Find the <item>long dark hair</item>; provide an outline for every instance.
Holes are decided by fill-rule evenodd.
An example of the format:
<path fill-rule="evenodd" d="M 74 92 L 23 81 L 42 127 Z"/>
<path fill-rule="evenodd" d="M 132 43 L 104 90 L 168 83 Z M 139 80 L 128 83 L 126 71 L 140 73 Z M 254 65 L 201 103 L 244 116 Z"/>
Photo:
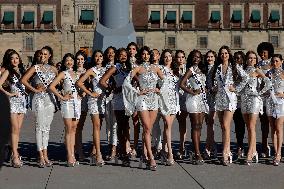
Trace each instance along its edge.
<path fill-rule="evenodd" d="M 150 59 L 150 64 L 153 64 L 154 59 L 153 61 L 154 57 L 154 52 L 155 50 L 160 54 L 159 50 L 157 49 L 153 49 L 151 50 Z"/>
<path fill-rule="evenodd" d="M 7 69 L 8 66 L 10 62 L 9 55 L 11 52 L 16 51 L 13 49 L 7 49 L 4 54 L 2 62 L 2 67 L 6 69 Z"/>
<path fill-rule="evenodd" d="M 107 56 L 108 52 L 112 49 L 114 51 L 115 55 L 114 60 L 114 65 L 116 63 L 116 59 L 117 49 L 115 47 L 111 46 L 110 46 L 104 51 L 103 56 L 104 64 L 105 66 L 108 62 L 109 64 L 109 60 Z"/>
<path fill-rule="evenodd" d="M 170 53 L 172 56 L 172 60 L 170 68 L 172 69 L 174 74 L 177 76 L 179 76 L 179 68 L 177 64 L 174 60 L 174 57 L 172 51 L 170 49 L 166 49 L 162 51 L 160 60 L 159 64 L 161 65 L 165 65 L 164 58 L 166 53 Z"/>
<path fill-rule="evenodd" d="M 138 51 L 140 52 L 136 54 L 138 54 L 138 59 L 141 64 L 142 62 L 142 55 L 143 51 L 147 51 L 149 53 L 150 57 L 149 62 L 151 58 L 151 51 L 149 47 L 148 46 L 144 46 Z"/>
<path fill-rule="evenodd" d="M 77 57 L 81 55 L 82 56 L 84 57 L 84 63 L 83 67 L 86 69 L 88 69 L 89 68 L 87 62 L 87 56 L 85 52 L 86 51 L 80 50 L 75 54 L 75 58 L 74 56 L 76 65 L 77 63 Z"/>
<path fill-rule="evenodd" d="M 116 56 L 116 60 L 120 63 L 122 62 L 119 62 L 119 59 L 120 53 L 124 52 L 122 51 L 126 52 L 127 56 L 127 60 L 126 60 L 125 64 L 127 71 L 131 72 L 130 71 L 132 70 L 132 66 L 129 59 L 130 59 L 130 55 L 128 51 L 126 50 L 128 49 L 123 48 L 119 48 L 117 51 Z"/>
<path fill-rule="evenodd" d="M 39 57 L 41 53 L 41 50 L 36 50 L 34 54 L 32 62 L 32 66 L 36 65 L 37 63 L 38 65 L 37 58 L 38 57 Z"/>
<path fill-rule="evenodd" d="M 207 72 L 205 71 L 207 71 L 206 67 L 207 67 L 204 62 L 203 59 L 202 53 L 198 50 L 197 49 L 193 49 L 189 54 L 187 60 L 186 68 L 188 69 L 193 66 L 193 59 L 196 53 L 198 53 L 200 56 L 200 62 L 198 63 L 198 67 L 203 74 L 207 74 Z"/>
<path fill-rule="evenodd" d="M 221 47 L 220 48 L 218 52 L 218 55 L 217 62 L 216 66 L 214 66 L 213 74 L 213 78 L 214 80 L 217 70 L 218 66 L 223 63 L 222 59 L 221 58 L 221 52 L 223 49 L 227 50 L 227 51 L 229 55 L 229 59 L 228 61 L 230 65 L 231 63 L 233 76 L 233 81 L 236 82 L 238 77 L 238 72 L 236 67 L 236 63 L 233 60 L 233 56 L 229 47 L 225 45 Z"/>
<path fill-rule="evenodd" d="M 77 71 L 77 64 L 76 64 L 74 55 L 70 53 L 66 53 L 63 58 L 62 61 L 61 65 L 61 69 L 59 70 L 63 71 L 67 71 L 65 70 L 67 69 L 65 63 L 68 57 L 72 58 L 74 63 L 73 66 L 73 71 Z"/>
<path fill-rule="evenodd" d="M 19 79 L 20 79 L 20 78 L 25 72 L 24 66 L 22 62 L 22 60 L 19 54 L 15 50 L 11 50 L 9 54 L 7 56 L 8 61 L 9 59 L 9 63 L 6 68 L 9 72 L 8 79 L 9 81 L 13 81 L 11 80 L 14 75 Z M 19 66 L 18 64 L 19 71 L 20 73 L 17 72 L 14 68 L 14 67 L 11 62 L 12 55 L 13 55 L 16 54 L 19 58 Z"/>
<path fill-rule="evenodd" d="M 92 55 L 91 58 L 91 60 L 89 68 L 95 67 L 97 63 L 95 61 L 95 57 L 96 53 L 102 53 L 100 54 L 104 55 L 102 51 L 100 50 L 95 50 Z M 103 58 L 102 67 L 105 67 L 106 65 L 106 63 Z"/>
<path fill-rule="evenodd" d="M 250 54 L 254 54 L 256 57 L 256 65 L 255 63 L 254 67 L 257 67 L 258 60 L 258 56 L 256 52 L 251 50 L 250 50 L 246 53 L 243 65 L 243 69 L 246 69 L 248 66 L 247 62 Z"/>
<path fill-rule="evenodd" d="M 49 51 L 50 55 L 49 59 L 48 60 L 48 64 L 53 66 L 54 65 L 53 58 L 53 49 L 49 46 L 44 46 L 41 50 L 45 49 L 45 50 Z"/>

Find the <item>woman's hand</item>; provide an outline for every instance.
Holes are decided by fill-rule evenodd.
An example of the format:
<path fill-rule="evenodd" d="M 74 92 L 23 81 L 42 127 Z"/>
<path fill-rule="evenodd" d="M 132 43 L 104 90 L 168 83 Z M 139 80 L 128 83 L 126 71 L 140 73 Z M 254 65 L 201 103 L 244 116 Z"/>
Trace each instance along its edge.
<path fill-rule="evenodd" d="M 275 95 L 277 97 L 284 98 L 284 93 L 282 92 L 276 92 Z"/>
<path fill-rule="evenodd" d="M 236 88 L 232 85 L 231 84 L 228 88 L 230 92 L 236 92 Z"/>
<path fill-rule="evenodd" d="M 37 90 L 35 91 L 36 93 L 45 92 L 46 90 L 46 89 L 43 84 L 40 84 L 36 85 L 35 89 Z"/>
<path fill-rule="evenodd" d="M 100 94 L 95 92 L 92 92 L 91 95 L 92 97 L 97 98 L 101 95 Z"/>
<path fill-rule="evenodd" d="M 8 96 L 13 97 L 19 97 L 20 95 L 20 93 L 16 92 L 14 93 L 9 93 Z"/>
<path fill-rule="evenodd" d="M 61 100 L 66 101 L 70 100 L 73 96 L 71 95 L 73 94 L 67 93 L 69 94 L 65 94 Z"/>

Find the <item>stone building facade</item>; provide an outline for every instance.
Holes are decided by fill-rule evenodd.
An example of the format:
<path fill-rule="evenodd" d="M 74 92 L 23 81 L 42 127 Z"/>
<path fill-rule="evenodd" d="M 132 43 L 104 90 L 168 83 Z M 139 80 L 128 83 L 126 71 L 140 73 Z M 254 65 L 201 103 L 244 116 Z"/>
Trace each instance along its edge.
<path fill-rule="evenodd" d="M 187 0 L 130 0 L 130 20 L 133 21 L 137 36 L 137 42 L 139 46 L 147 45 L 152 48 L 156 48 L 161 50 L 165 48 L 178 49 L 184 49 L 187 53 L 192 49 L 196 48 L 204 52 L 210 49 L 217 51 L 221 45 L 227 45 L 231 47 L 233 51 L 241 50 L 246 51 L 251 49 L 256 50 L 257 45 L 263 41 L 269 41 L 274 44 L 276 53 L 283 53 L 284 47 L 284 32 L 283 28 L 284 24 L 284 4 L 283 0 L 274 0 L 270 1 L 262 0 L 236 0 L 232 1 L 228 0 L 195 0 L 191 1 Z M 35 50 L 39 49 L 46 45 L 51 46 L 54 50 L 54 62 L 60 61 L 63 55 L 68 52 L 74 53 L 80 49 L 84 50 L 91 56 L 94 37 L 94 32 L 99 16 L 99 0 L 0 0 L 0 16 L 1 20 L 0 35 L 0 57 L 2 57 L 6 49 L 11 48 L 16 50 L 21 54 L 22 58 L 25 63 L 31 62 Z"/>

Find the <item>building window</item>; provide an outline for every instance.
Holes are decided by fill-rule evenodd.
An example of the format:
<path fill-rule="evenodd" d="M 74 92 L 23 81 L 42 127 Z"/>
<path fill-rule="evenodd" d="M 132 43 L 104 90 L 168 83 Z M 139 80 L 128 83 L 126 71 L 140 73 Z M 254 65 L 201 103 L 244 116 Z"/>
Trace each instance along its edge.
<path fill-rule="evenodd" d="M 198 42 L 197 43 L 199 48 L 207 48 L 208 44 L 208 37 L 206 36 L 199 36 L 198 38 Z"/>
<path fill-rule="evenodd" d="M 240 23 L 242 20 L 242 11 L 240 10 L 233 10 L 233 12 L 231 20 L 233 23 Z"/>
<path fill-rule="evenodd" d="M 182 20 L 183 23 L 192 23 L 192 11 L 183 11 L 181 20 Z"/>
<path fill-rule="evenodd" d="M 151 11 L 151 13 L 149 19 L 149 26 L 152 28 L 160 28 L 160 11 Z"/>
<path fill-rule="evenodd" d="M 271 35 L 270 37 L 270 41 L 275 48 L 279 48 L 279 36 L 277 35 Z"/>
<path fill-rule="evenodd" d="M 220 11 L 212 11 L 211 13 L 210 20 L 212 23 L 216 23 L 220 21 L 221 20 L 221 16 Z"/>
<path fill-rule="evenodd" d="M 144 38 L 142 37 L 136 37 L 137 45 L 139 49 L 143 47 L 144 45 Z"/>
<path fill-rule="evenodd" d="M 233 48 L 239 49 L 242 48 L 242 36 L 238 35 L 234 35 L 232 38 L 232 44 Z"/>
<path fill-rule="evenodd" d="M 166 18 L 167 23 L 174 23 L 175 25 L 176 21 L 176 11 L 167 11 Z"/>
<path fill-rule="evenodd" d="M 94 20 L 94 11 L 92 10 L 82 10 L 81 13 L 80 18 L 80 22 L 83 24 L 93 24 Z"/>
<path fill-rule="evenodd" d="M 176 37 L 172 36 L 170 37 L 168 37 L 167 40 L 167 48 L 171 49 L 175 49 L 176 47 Z"/>
<path fill-rule="evenodd" d="M 33 11 L 26 11 L 28 12 L 24 12 L 22 23 L 24 24 L 24 29 L 33 29 L 34 27 L 34 20 L 35 16 Z"/>
<path fill-rule="evenodd" d="M 252 23 L 260 22 L 261 18 L 261 15 L 259 10 L 252 10 L 250 20 Z"/>
<path fill-rule="evenodd" d="M 27 51 L 33 51 L 34 48 L 32 47 L 34 46 L 33 43 L 33 38 L 31 37 L 26 37 L 25 40 L 24 45 L 24 49 Z"/>

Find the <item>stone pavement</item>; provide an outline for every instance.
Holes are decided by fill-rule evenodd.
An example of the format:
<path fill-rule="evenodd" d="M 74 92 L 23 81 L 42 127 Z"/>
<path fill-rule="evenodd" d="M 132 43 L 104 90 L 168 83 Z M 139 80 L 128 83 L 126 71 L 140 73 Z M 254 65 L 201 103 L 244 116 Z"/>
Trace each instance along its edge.
<path fill-rule="evenodd" d="M 284 189 L 284 162 L 278 167 L 271 166 L 271 159 L 260 159 L 260 162 L 251 166 L 247 166 L 242 163 L 234 163 L 228 167 L 221 166 L 219 161 L 212 162 L 207 162 L 202 166 L 194 165 L 188 160 L 181 162 L 176 162 L 174 166 L 169 167 L 158 164 L 157 171 L 153 172 L 145 169 L 139 169 L 138 162 L 138 158 L 130 162 L 132 167 L 122 167 L 120 161 L 118 165 L 114 164 L 107 164 L 101 167 L 90 166 L 87 160 L 81 163 L 79 167 L 70 168 L 65 166 L 65 151 L 63 141 L 64 137 L 64 127 L 60 112 L 56 113 L 52 125 L 50 136 L 49 154 L 54 163 L 53 167 L 41 169 L 37 167 L 37 156 L 34 132 L 33 116 L 30 111 L 26 117 L 21 134 L 20 145 L 20 154 L 23 156 L 24 166 L 19 169 L 10 168 L 8 163 L 5 164 L 0 172 L 0 189 L 14 189 L 18 188 L 27 189 L 37 189 L 46 188 L 51 189 L 56 188 L 67 188 L 71 189 L 76 188 L 94 188 L 98 189 L 103 188 L 113 188 L 117 189 L 124 188 L 133 188 L 137 189 L 154 188 L 162 188 L 166 189 L 171 188 L 177 189 L 192 188 L 210 188 L 215 189 L 227 188 L 231 189 L 236 188 L 263 188 Z M 90 117 L 88 117 L 83 131 L 84 149 L 87 156 L 91 148 L 92 132 Z M 215 139 L 218 143 L 218 155 L 221 156 L 221 131 L 218 123 L 216 121 Z M 176 151 L 178 148 L 178 126 L 176 121 L 173 128 L 173 145 Z M 102 139 L 102 147 L 104 153 L 107 149 L 105 128 L 104 123 L 101 131 Z M 231 135 L 232 141 L 232 150 L 235 150 L 235 140 L 234 127 L 232 123 Z M 259 142 L 261 134 L 259 125 L 257 128 L 257 142 Z M 203 147 L 206 135 L 204 126 L 202 135 Z M 187 149 L 191 148 L 191 143 L 187 142 Z M 188 119 L 188 130 L 190 127 L 190 123 Z M 188 141 L 192 141 L 187 136 Z"/>

